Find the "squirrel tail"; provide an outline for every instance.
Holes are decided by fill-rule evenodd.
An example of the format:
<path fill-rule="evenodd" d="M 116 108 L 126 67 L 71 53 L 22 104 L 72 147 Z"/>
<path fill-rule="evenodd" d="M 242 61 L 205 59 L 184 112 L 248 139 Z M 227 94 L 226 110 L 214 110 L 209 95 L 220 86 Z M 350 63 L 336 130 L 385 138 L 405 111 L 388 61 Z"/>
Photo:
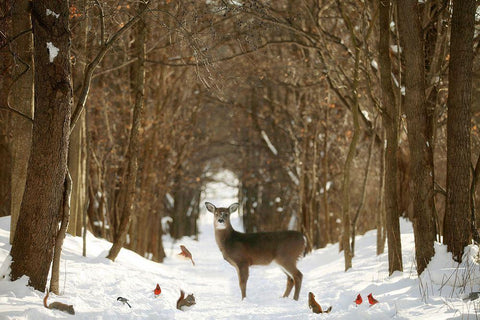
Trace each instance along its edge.
<path fill-rule="evenodd" d="M 47 288 L 46 293 L 46 294 L 43 300 L 44 306 L 46 308 L 48 308 L 47 301 L 47 300 L 49 296 L 49 291 Z"/>
<path fill-rule="evenodd" d="M 181 305 L 181 301 L 184 299 L 185 295 L 184 291 L 182 290 L 180 290 L 180 296 L 178 300 L 177 301 L 177 309 L 180 309 Z"/>

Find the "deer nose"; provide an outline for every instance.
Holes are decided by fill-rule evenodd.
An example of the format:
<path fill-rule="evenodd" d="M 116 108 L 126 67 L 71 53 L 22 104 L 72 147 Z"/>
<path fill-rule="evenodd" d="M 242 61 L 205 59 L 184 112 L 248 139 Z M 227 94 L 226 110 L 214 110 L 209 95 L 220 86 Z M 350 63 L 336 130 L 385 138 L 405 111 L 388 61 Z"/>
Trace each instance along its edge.
<path fill-rule="evenodd" d="M 221 219 L 218 219 L 219 224 L 220 223 L 224 223 L 224 219 L 223 218 L 219 218 Z"/>

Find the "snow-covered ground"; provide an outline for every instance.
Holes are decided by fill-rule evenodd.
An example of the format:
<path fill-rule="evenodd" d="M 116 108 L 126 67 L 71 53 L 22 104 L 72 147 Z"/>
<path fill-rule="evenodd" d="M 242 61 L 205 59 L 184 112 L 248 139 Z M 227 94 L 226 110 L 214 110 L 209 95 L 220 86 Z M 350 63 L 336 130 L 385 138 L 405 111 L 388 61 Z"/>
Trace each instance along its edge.
<path fill-rule="evenodd" d="M 215 243 L 211 214 L 204 210 L 201 218 L 199 242 L 188 238 L 175 242 L 166 237 L 165 244 L 167 258 L 163 264 L 151 262 L 124 248 L 115 262 L 105 259 L 110 246 L 107 241 L 88 235 L 87 257 L 82 257 L 82 238 L 67 236 L 64 244 L 61 272 L 61 297 L 51 294 L 49 302 L 59 301 L 74 305 L 76 315 L 72 316 L 59 311 L 43 308 L 42 301 L 44 294 L 26 286 L 27 279 L 22 278 L 14 282 L 0 280 L 0 319 L 48 319 L 52 318 L 103 319 L 302 319 L 451 319 L 477 319 L 480 302 L 464 302 L 461 298 L 464 294 L 478 289 L 480 271 L 473 258 L 476 254 L 476 247 L 470 248 L 468 262 L 460 267 L 452 263 L 444 247 L 436 245 L 436 256 L 420 281 L 416 275 L 413 256 L 414 242 L 412 227 L 407 221 L 401 221 L 404 272 L 388 276 L 387 254 L 375 256 L 375 230 L 357 238 L 352 270 L 344 273 L 343 254 L 338 252 L 338 245 L 331 245 L 306 256 L 298 264 L 304 278 L 299 301 L 281 298 L 286 284 L 286 276 L 276 265 L 251 268 L 247 289 L 247 298 L 242 302 L 235 269 L 224 261 Z M 211 189 L 204 198 L 218 206 L 227 206 L 236 199 L 234 189 L 223 186 Z M 0 218 L 0 263 L 8 260 L 9 250 L 9 217 Z M 180 289 L 194 294 L 197 304 L 186 311 L 176 310 L 176 303 Z M 334 306 L 330 314 L 312 314 L 308 307 L 308 291 L 313 292 L 322 307 Z M 195 264 L 177 257 L 181 243 L 191 251 Z M 381 302 L 371 307 L 366 300 L 369 292 Z M 118 296 L 126 297 L 132 305 L 131 309 L 116 300 Z M 158 298 L 154 297 L 153 290 L 158 282 L 163 292 Z M 357 308 L 353 301 L 359 293 L 365 300 Z M 239 220 L 234 214 L 235 228 L 240 229 Z M 9 263 L 3 263 L 3 273 L 7 268 Z"/>

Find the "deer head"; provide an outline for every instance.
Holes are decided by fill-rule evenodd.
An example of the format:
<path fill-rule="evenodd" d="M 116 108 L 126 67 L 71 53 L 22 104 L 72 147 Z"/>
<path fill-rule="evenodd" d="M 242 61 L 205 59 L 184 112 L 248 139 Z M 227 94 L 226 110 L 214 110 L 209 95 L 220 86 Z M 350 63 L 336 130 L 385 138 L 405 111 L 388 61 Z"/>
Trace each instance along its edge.
<path fill-rule="evenodd" d="M 205 204 L 208 211 L 214 214 L 214 226 L 216 230 L 233 229 L 230 222 L 230 215 L 236 211 L 239 206 L 238 202 L 231 205 L 227 208 L 217 208 L 212 204 L 210 202 L 206 202 Z"/>

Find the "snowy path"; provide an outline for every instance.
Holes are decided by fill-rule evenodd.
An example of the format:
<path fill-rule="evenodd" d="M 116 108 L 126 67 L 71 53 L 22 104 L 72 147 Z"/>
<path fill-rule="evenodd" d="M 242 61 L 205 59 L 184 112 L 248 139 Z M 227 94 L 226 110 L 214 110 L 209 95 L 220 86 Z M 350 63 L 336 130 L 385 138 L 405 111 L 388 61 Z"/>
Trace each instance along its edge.
<path fill-rule="evenodd" d="M 343 254 L 338 252 L 338 245 L 330 245 L 303 258 L 297 266 L 305 274 L 299 301 L 281 298 L 287 281 L 284 273 L 275 265 L 251 268 L 247 289 L 247 298 L 242 302 L 235 269 L 223 260 L 214 240 L 212 218 L 210 214 L 205 213 L 201 216 L 199 241 L 186 238 L 173 244 L 167 237 L 165 243 L 167 258 L 162 265 L 147 260 L 123 248 L 116 262 L 105 259 L 110 243 L 89 235 L 86 258 L 81 257 L 82 239 L 68 236 L 65 240 L 61 271 L 61 296 L 52 295 L 50 301 L 60 301 L 75 305 L 76 316 L 72 316 L 58 311 L 45 309 L 42 304 L 43 294 L 25 286 L 26 278 L 13 282 L 0 280 L 0 319 L 143 319 L 356 319 L 475 319 L 479 307 L 477 302 L 464 303 L 460 298 L 463 290 L 441 285 L 442 279 L 452 274 L 451 270 L 456 270 L 442 246 L 437 246 L 437 255 L 429 267 L 428 274 L 420 283 L 413 266 L 413 237 L 411 225 L 406 221 L 401 222 L 404 272 L 388 277 L 387 254 L 375 256 L 375 230 L 357 238 L 357 250 L 352 269 L 347 272 L 343 272 Z M 8 257 L 9 218 L 0 218 L 0 264 Z M 187 293 L 194 293 L 197 304 L 185 312 L 175 308 L 180 288 Z M 308 308 L 308 291 L 313 292 L 322 307 L 334 306 L 331 314 L 315 315 Z M 470 276 L 465 291 L 480 290 L 478 264 L 469 268 Z M 209 201 L 220 206 L 229 205 L 232 200 L 231 194 L 221 194 L 207 195 Z M 191 251 L 196 265 L 192 266 L 190 261 L 177 258 L 180 243 L 184 245 Z M 370 292 L 381 302 L 370 308 L 365 298 Z M 132 305 L 131 309 L 115 300 L 119 296 L 127 297 Z M 356 308 L 353 301 L 359 292 L 363 297 L 365 302 Z M 159 298 L 152 296 L 156 283 L 160 284 L 162 292 Z M 234 215 L 234 227 L 239 230 L 238 217 Z"/>

